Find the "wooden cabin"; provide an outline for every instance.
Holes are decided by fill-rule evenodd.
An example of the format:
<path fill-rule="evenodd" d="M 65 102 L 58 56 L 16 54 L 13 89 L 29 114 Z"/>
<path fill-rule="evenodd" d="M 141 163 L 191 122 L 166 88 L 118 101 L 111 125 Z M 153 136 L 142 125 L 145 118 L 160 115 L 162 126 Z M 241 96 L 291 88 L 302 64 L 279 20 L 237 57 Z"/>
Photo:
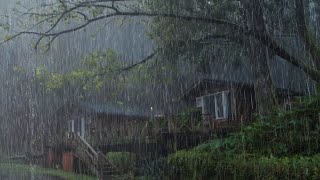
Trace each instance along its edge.
<path fill-rule="evenodd" d="M 69 171 L 73 170 L 75 160 L 73 159 L 79 157 L 79 148 L 84 150 L 82 146 L 86 147 L 86 149 L 91 149 L 92 154 L 96 155 L 99 151 L 99 147 L 115 144 L 130 143 L 138 139 L 142 141 L 153 133 L 147 130 L 148 123 L 151 117 L 147 112 L 149 111 L 142 108 L 138 109 L 127 107 L 119 103 L 106 103 L 102 104 L 82 102 L 80 103 L 67 103 L 63 105 L 56 111 L 52 122 L 48 128 L 47 143 L 47 163 L 49 167 L 57 164 L 62 165 L 64 170 Z M 73 143 L 78 141 L 78 145 Z"/>
<path fill-rule="evenodd" d="M 54 136 L 57 142 L 65 137 L 68 132 L 75 132 L 93 146 L 104 144 L 110 144 L 139 138 L 147 136 L 145 129 L 151 117 L 147 112 L 149 110 L 139 109 L 135 109 L 127 107 L 123 107 L 123 105 L 115 103 L 101 104 L 83 103 L 73 104 L 65 104 L 56 112 L 55 123 L 52 127 L 53 132 L 50 134 Z"/>
<path fill-rule="evenodd" d="M 180 104 L 184 104 L 184 107 L 193 108 L 197 108 L 200 113 L 201 118 L 193 117 L 193 121 L 200 120 L 202 125 L 199 131 L 206 132 L 210 132 L 228 125 L 233 126 L 237 126 L 252 121 L 253 116 L 256 111 L 255 95 L 253 85 L 245 83 L 237 83 L 230 81 L 203 79 L 194 84 L 184 93 L 179 97 L 176 103 Z M 276 88 L 276 95 L 278 96 L 279 104 L 285 109 L 291 108 L 291 101 L 293 97 L 301 95 L 301 93 L 286 89 Z M 180 130 L 174 117 L 169 119 L 169 126 L 170 132 L 175 132 Z M 189 129 L 193 130 L 196 123 L 192 122 Z"/>

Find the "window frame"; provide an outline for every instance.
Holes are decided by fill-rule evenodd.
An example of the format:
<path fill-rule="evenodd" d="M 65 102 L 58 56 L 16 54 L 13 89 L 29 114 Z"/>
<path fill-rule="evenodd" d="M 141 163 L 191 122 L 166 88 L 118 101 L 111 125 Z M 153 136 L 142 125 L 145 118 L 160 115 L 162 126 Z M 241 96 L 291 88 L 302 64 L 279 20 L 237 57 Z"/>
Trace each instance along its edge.
<path fill-rule="evenodd" d="M 231 95 L 230 90 L 224 90 L 226 91 L 222 91 L 210 94 L 203 96 L 201 96 L 202 100 L 204 97 L 214 96 L 214 103 L 215 109 L 214 116 L 215 114 L 215 119 L 219 120 L 223 119 L 227 119 L 228 118 L 227 105 L 228 107 L 227 100 L 227 95 L 228 93 L 230 97 Z M 222 96 L 222 104 L 223 116 L 219 117 L 218 118 L 217 103 L 216 96 L 217 96 L 220 95 Z M 203 105 L 202 109 L 204 109 L 205 104 L 203 101 Z M 229 102 L 230 104 L 231 106 L 231 102 Z M 231 109 L 228 110 L 231 111 Z"/>

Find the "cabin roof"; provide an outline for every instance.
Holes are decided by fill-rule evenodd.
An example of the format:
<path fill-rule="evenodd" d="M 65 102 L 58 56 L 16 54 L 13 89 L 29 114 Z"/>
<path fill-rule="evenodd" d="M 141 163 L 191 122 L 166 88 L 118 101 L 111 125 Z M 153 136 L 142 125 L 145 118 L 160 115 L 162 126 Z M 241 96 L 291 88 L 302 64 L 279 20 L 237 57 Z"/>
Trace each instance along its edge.
<path fill-rule="evenodd" d="M 236 84 L 244 84 L 253 86 L 254 80 L 252 70 L 250 66 L 249 59 L 245 52 L 227 50 L 217 55 L 208 53 L 207 58 L 206 56 L 208 62 L 205 68 L 205 72 L 199 71 L 199 65 L 195 64 L 182 69 L 182 73 L 186 74 L 183 81 L 184 83 L 183 90 L 177 93 L 175 97 L 179 97 L 187 92 L 199 82 L 203 82 L 205 80 L 219 82 L 230 82 Z M 269 68 L 273 84 L 277 90 L 284 92 L 289 91 L 296 92 L 300 94 L 312 94 L 315 89 L 314 82 L 303 72 L 289 63 L 285 60 L 269 51 L 268 54 L 268 68 Z M 279 44 L 296 57 L 309 63 L 305 57 L 308 57 L 301 42 L 294 36 L 286 36 L 281 34 L 273 38 L 279 43 Z M 187 66 L 183 63 L 179 66 L 181 67 Z"/>
<path fill-rule="evenodd" d="M 55 114 L 72 114 L 77 116 L 77 115 L 73 113 L 78 113 L 75 109 L 80 109 L 82 113 L 78 115 L 98 115 L 107 116 L 111 115 L 114 116 L 118 116 L 137 117 L 146 118 L 151 116 L 151 112 L 144 108 L 139 108 L 138 105 L 134 106 L 130 106 L 119 102 L 112 103 L 114 102 L 105 102 L 101 103 L 95 102 L 91 102 L 85 101 L 87 102 L 68 102 L 59 107 L 56 111 Z"/>
<path fill-rule="evenodd" d="M 248 83 L 239 82 L 222 80 L 205 79 L 201 79 L 192 85 L 181 95 L 177 98 L 178 101 L 183 99 L 187 97 L 195 91 L 199 89 L 208 87 L 221 84 L 222 85 L 226 85 L 240 87 L 252 87 L 252 84 Z M 280 88 L 276 88 L 276 91 L 277 95 L 281 96 L 284 95 L 300 95 L 300 93 L 292 90 Z"/>
<path fill-rule="evenodd" d="M 137 105 L 133 106 L 128 105 L 121 102 L 107 102 L 103 103 L 85 102 L 81 102 L 77 105 L 87 110 L 92 113 L 97 114 L 101 114 L 120 115 L 128 116 L 145 117 L 150 117 L 151 113 L 150 110 L 149 110 L 145 108 L 141 108 Z"/>
<path fill-rule="evenodd" d="M 307 93 L 313 87 L 309 87 L 313 84 L 311 80 L 307 78 L 305 74 L 298 69 L 289 64 L 282 59 L 276 56 L 269 60 L 270 72 L 273 83 L 276 88 L 283 89 L 288 89 L 294 91 L 303 93 Z M 198 81 L 202 79 L 206 79 L 228 81 L 238 83 L 249 84 L 253 85 L 254 81 L 252 71 L 249 65 L 245 64 L 225 63 L 215 63 L 210 66 L 210 71 L 211 73 L 200 75 Z"/>

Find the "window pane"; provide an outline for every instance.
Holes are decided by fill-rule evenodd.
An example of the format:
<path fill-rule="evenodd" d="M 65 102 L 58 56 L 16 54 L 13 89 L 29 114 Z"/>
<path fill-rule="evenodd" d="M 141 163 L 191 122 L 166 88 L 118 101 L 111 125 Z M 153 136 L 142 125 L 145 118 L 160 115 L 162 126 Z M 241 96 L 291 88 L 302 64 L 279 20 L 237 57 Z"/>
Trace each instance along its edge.
<path fill-rule="evenodd" d="M 79 119 L 77 119 L 75 120 L 75 124 L 74 131 L 76 132 L 80 132 L 80 123 Z"/>
<path fill-rule="evenodd" d="M 209 106 L 210 110 L 210 115 L 215 115 L 215 103 L 214 99 L 215 99 L 214 95 L 210 96 L 208 98 L 210 102 L 210 108 Z"/>
<path fill-rule="evenodd" d="M 230 118 L 231 116 L 231 99 L 230 92 L 226 92 L 224 93 L 225 97 L 225 117 Z"/>
<path fill-rule="evenodd" d="M 203 110 L 203 114 L 206 114 L 204 115 L 209 114 L 210 110 L 210 102 L 208 97 L 206 95 L 204 98 L 203 96 L 203 101 L 204 105 Z"/>
<path fill-rule="evenodd" d="M 223 117 L 224 115 L 223 108 L 223 104 L 222 93 L 218 93 L 220 94 L 216 94 L 215 96 L 216 102 L 215 100 L 216 104 L 216 117 L 219 118 Z"/>
<path fill-rule="evenodd" d="M 214 101 L 214 97 L 213 95 L 211 96 L 207 96 L 203 97 L 204 105 L 204 112 L 202 112 L 206 115 L 214 115 L 215 113 L 215 106 Z"/>
<path fill-rule="evenodd" d="M 68 121 L 68 132 L 72 132 L 72 121 Z"/>

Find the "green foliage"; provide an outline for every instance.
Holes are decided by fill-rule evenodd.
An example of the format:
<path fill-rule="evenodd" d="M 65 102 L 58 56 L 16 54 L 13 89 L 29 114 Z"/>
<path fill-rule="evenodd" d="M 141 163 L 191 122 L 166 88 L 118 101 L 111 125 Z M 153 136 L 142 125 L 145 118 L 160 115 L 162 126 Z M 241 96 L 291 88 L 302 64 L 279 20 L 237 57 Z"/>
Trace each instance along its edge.
<path fill-rule="evenodd" d="M 224 26 L 217 26 L 209 23 L 205 23 L 194 21 L 185 21 L 178 19 L 169 19 L 160 17 L 156 17 L 153 21 L 149 35 L 157 44 L 160 50 L 160 53 L 164 60 L 175 64 L 179 60 L 187 60 L 200 66 L 204 66 L 208 65 L 208 54 L 217 54 L 210 56 L 216 61 L 238 60 L 239 54 L 232 57 L 230 52 L 239 52 L 240 47 L 231 42 L 227 43 L 221 43 L 217 41 L 213 41 L 205 37 L 212 35 L 224 35 L 229 33 L 236 35 L 234 31 Z M 239 1 L 229 0 L 219 1 L 215 0 L 207 1 L 199 0 L 191 1 L 179 0 L 170 2 L 164 1 L 153 0 L 148 7 L 152 11 L 169 13 L 174 14 L 190 16 L 211 17 L 219 18 L 239 24 L 243 24 L 245 16 L 243 3 Z M 221 58 L 225 56 L 218 53 L 224 51 L 228 52 L 228 58 Z M 224 36 L 224 40 L 228 40 L 228 38 Z M 219 58 L 214 58 L 214 56 L 219 57 Z"/>
<path fill-rule="evenodd" d="M 129 174 L 133 173 L 134 169 L 135 159 L 135 154 L 127 152 L 108 152 L 106 156 L 108 160 L 110 160 L 113 165 L 115 165 L 122 174 Z"/>
<path fill-rule="evenodd" d="M 259 117 L 258 121 L 242 129 L 242 131 L 234 134 L 227 138 L 214 140 L 208 143 L 203 144 L 189 151 L 185 150 L 179 151 L 169 157 L 170 166 L 176 167 L 176 172 L 183 177 L 193 177 L 193 179 L 205 178 L 224 179 L 228 178 L 247 179 L 259 179 L 263 178 L 272 179 L 277 179 L 281 178 L 290 179 L 319 179 L 320 149 L 320 96 L 316 96 L 311 98 L 309 97 L 299 99 L 299 101 L 291 111 L 276 111 L 272 114 L 264 117 Z"/>
<path fill-rule="evenodd" d="M 167 179 L 168 171 L 170 171 L 167 160 L 166 158 L 159 158 L 159 159 L 152 161 L 148 161 L 148 160 L 143 163 L 142 167 L 139 168 L 139 174 L 147 175 L 148 176 L 143 179 L 155 179 L 151 177 L 156 177 L 156 179 Z"/>
<path fill-rule="evenodd" d="M 180 116 L 175 117 L 176 127 L 177 125 L 177 131 L 183 131 L 181 132 L 188 131 L 195 131 L 200 130 L 202 120 L 201 117 L 201 110 L 198 108 L 186 108 Z"/>
<path fill-rule="evenodd" d="M 13 71 L 19 74 L 25 75 L 27 72 L 27 70 L 23 67 L 19 65 L 14 65 L 13 67 Z"/>
<path fill-rule="evenodd" d="M 41 67 L 36 68 L 36 75 L 37 79 L 44 87 L 48 91 L 56 90 L 61 88 L 67 84 L 80 87 L 85 91 L 90 91 L 88 90 L 94 89 L 98 90 L 108 82 L 110 82 L 113 80 L 119 80 L 117 76 L 121 69 L 122 65 L 115 51 L 111 49 L 104 51 L 97 51 L 92 53 L 82 60 L 79 67 L 72 71 L 65 73 L 55 73 L 47 71 L 45 68 Z M 121 81 L 117 81 L 120 89 L 121 87 Z"/>

